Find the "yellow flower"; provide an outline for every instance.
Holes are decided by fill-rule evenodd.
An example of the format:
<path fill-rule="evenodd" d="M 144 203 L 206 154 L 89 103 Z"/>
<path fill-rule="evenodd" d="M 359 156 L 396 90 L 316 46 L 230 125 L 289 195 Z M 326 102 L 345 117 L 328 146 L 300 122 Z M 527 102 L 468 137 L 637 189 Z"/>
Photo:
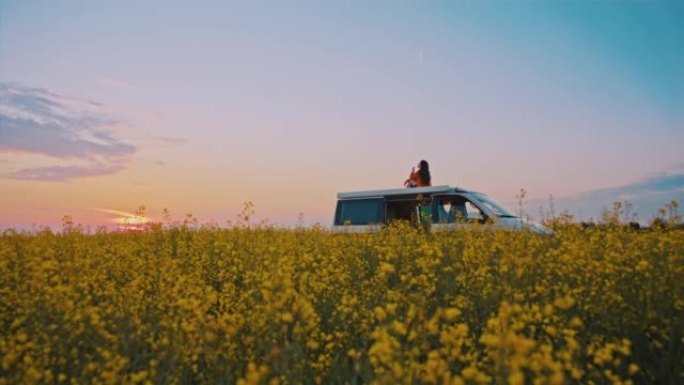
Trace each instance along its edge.
<path fill-rule="evenodd" d="M 294 319 L 293 315 L 289 312 L 286 312 L 281 315 L 281 320 L 286 323 L 292 323 Z"/>
<path fill-rule="evenodd" d="M 315 350 L 319 348 L 319 343 L 313 340 L 309 340 L 307 343 L 307 348 L 312 349 L 310 350 Z"/>
<path fill-rule="evenodd" d="M 575 299 L 568 295 L 563 297 L 562 297 L 555 300 L 554 303 L 555 306 L 563 310 L 566 310 L 570 308 L 575 304 Z"/>
<path fill-rule="evenodd" d="M 639 366 L 633 363 L 632 362 L 629 366 L 628 371 L 630 375 L 634 375 L 635 374 L 640 370 Z"/>
<path fill-rule="evenodd" d="M 444 312 L 444 318 L 448 321 L 452 321 L 459 317 L 461 313 L 461 311 L 457 308 L 447 308 Z"/>
<path fill-rule="evenodd" d="M 524 373 L 520 371 L 515 371 L 509 375 L 508 382 L 511 385 L 520 385 L 524 384 L 525 378 Z"/>
<path fill-rule="evenodd" d="M 375 317 L 378 321 L 382 321 L 386 319 L 387 317 L 387 315 L 383 308 L 378 306 L 374 308 Z"/>

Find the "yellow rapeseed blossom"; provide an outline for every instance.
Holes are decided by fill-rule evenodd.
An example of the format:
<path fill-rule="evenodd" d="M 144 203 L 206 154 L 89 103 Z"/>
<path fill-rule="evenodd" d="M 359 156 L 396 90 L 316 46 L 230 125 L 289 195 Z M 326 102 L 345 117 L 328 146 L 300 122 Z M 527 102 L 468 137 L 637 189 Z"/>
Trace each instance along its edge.
<path fill-rule="evenodd" d="M 461 311 L 459 309 L 455 308 L 447 308 L 444 312 L 444 316 L 445 320 L 449 321 L 453 321 L 461 315 Z"/>
<path fill-rule="evenodd" d="M 680 345 L 684 311 L 684 238 L 682 231 L 665 226 L 638 232 L 615 223 L 586 228 L 563 221 L 550 224 L 556 232 L 550 236 L 496 230 L 485 225 L 431 232 L 400 222 L 371 233 L 333 233 L 320 226 L 294 229 L 237 225 L 227 229 L 190 223 L 151 227 L 141 232 L 86 232 L 73 226 L 60 233 L 43 228 L 29 233 L 5 229 L 0 237 L 0 384 L 154 384 L 301 384 L 352 383 L 385 384 L 628 384 L 681 382 L 681 355 L 674 354 L 671 347 Z"/>

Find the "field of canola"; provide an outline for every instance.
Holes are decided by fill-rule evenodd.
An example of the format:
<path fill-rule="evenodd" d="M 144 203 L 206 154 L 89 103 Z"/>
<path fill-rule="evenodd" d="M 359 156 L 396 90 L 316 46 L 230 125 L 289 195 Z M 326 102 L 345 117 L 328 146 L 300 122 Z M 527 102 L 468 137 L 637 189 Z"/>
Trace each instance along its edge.
<path fill-rule="evenodd" d="M 489 232 L 478 228 L 430 234 L 404 224 L 393 225 L 375 234 L 333 234 L 321 228 L 199 228 L 154 226 L 145 232 L 85 234 L 74 227 L 58 233 L 47 230 L 26 234 L 6 230 L 0 237 L 0 384 L 573 384 L 684 384 L 684 231 L 674 230 L 637 231 L 614 225 L 585 229 L 575 225 L 558 226 L 553 236 L 542 237 L 527 233 Z"/>

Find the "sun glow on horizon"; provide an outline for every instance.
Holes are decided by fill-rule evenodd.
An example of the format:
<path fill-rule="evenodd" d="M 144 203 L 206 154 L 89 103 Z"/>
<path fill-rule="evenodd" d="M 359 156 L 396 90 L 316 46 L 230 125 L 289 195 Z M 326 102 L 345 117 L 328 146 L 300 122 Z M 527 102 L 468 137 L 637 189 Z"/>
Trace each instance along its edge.
<path fill-rule="evenodd" d="M 151 222 L 150 218 L 141 213 L 132 213 L 124 211 L 118 210 L 98 208 L 91 209 L 91 210 L 109 214 L 115 216 L 109 220 L 119 226 L 129 226 L 134 228 L 142 226 Z"/>

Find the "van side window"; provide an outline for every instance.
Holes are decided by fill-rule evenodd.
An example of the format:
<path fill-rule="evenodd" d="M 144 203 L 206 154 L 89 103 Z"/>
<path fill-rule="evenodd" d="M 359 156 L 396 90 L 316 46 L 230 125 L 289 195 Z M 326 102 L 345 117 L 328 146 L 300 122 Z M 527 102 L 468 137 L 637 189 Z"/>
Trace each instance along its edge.
<path fill-rule="evenodd" d="M 467 218 L 471 220 L 482 220 L 484 219 L 484 215 L 482 212 L 476 205 L 469 201 L 466 201 L 465 206 L 465 207 L 467 214 Z"/>
<path fill-rule="evenodd" d="M 460 196 L 444 196 L 437 199 L 437 223 L 465 223 L 471 221 L 482 221 L 485 217 L 481 210 L 473 203 L 464 197 Z"/>
<path fill-rule="evenodd" d="M 380 198 L 373 198 L 371 199 L 360 199 L 344 200 L 338 201 L 335 219 L 335 225 L 343 225 L 347 224 L 354 225 L 366 225 L 384 223 L 385 208 L 384 199 Z"/>

